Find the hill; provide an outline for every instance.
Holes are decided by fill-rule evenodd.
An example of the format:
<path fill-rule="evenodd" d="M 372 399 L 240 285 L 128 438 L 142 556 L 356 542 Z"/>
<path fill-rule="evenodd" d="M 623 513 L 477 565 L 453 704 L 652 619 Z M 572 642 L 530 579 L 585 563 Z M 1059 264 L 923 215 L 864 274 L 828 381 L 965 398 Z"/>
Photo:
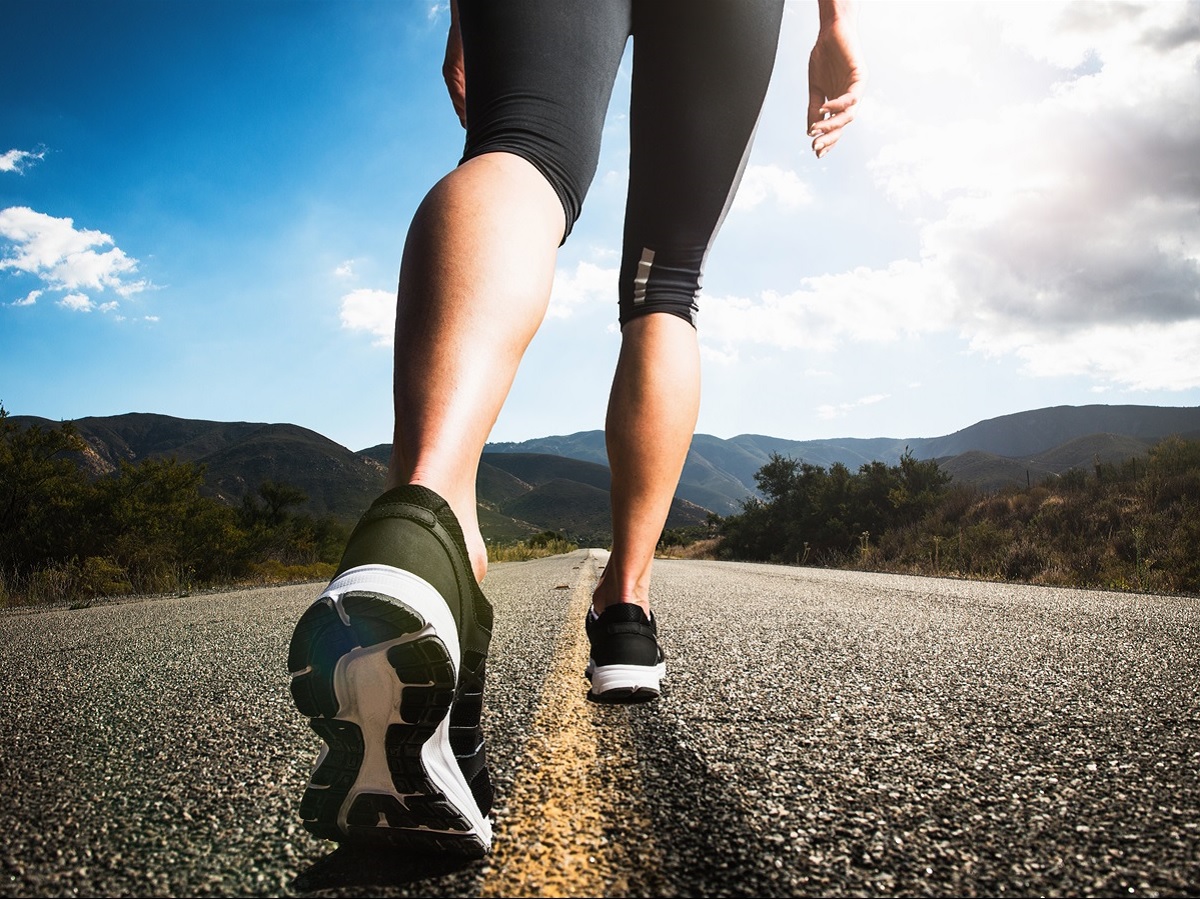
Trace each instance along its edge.
<path fill-rule="evenodd" d="M 982 421 L 945 437 L 913 440 L 913 450 L 920 458 L 938 458 L 980 449 L 1003 456 L 1018 458 L 1040 454 L 1080 438 L 1098 434 L 1117 435 L 1150 442 L 1172 435 L 1188 438 L 1200 435 L 1200 407 L 1172 407 L 1087 405 L 1079 407 L 1059 406 L 1012 414 Z"/>
<path fill-rule="evenodd" d="M 148 458 L 169 457 L 206 466 L 204 494 L 235 504 L 266 480 L 290 483 L 309 497 L 302 511 L 318 516 L 331 515 L 345 521 L 354 521 L 382 488 L 384 469 L 377 462 L 361 456 L 311 430 L 294 425 L 178 419 L 165 415 L 133 413 L 118 416 L 81 418 L 72 423 L 90 448 L 80 463 L 95 475 L 113 472 L 121 462 L 135 463 Z M 51 427 L 58 423 L 34 417 L 12 417 L 12 421 Z"/>
<path fill-rule="evenodd" d="M 294 485 L 309 497 L 300 510 L 316 516 L 330 515 L 350 525 L 383 489 L 391 445 L 378 445 L 357 454 L 311 430 L 293 425 L 180 419 L 162 415 L 133 413 L 119 416 L 82 418 L 72 423 L 89 447 L 77 462 L 97 478 L 114 471 L 122 462 L 133 463 L 156 457 L 171 457 L 205 466 L 205 495 L 236 505 L 266 480 Z M 547 530 L 559 531 L 576 540 L 602 545 L 610 541 L 609 471 L 606 465 L 561 456 L 515 453 L 485 454 L 477 478 L 480 522 L 485 538 L 504 544 Z M 671 528 L 704 523 L 708 510 L 677 498 L 668 521 Z M 39 417 L 13 416 L 13 424 L 53 427 L 59 424 Z"/>
<path fill-rule="evenodd" d="M 826 467 L 840 462 L 853 470 L 873 459 L 894 465 L 908 448 L 920 459 L 933 458 L 959 482 L 989 489 L 1034 483 L 1070 470 L 1143 456 L 1153 441 L 1174 434 L 1186 437 L 1200 435 L 1200 407 L 1093 406 L 1051 407 L 982 421 L 949 435 L 931 438 L 855 438 L 803 441 L 748 434 L 726 439 L 704 434 L 694 435 L 669 522 L 671 527 L 703 523 L 709 509 L 724 515 L 740 510 L 741 501 L 755 493 L 754 474 L 775 452 Z M 391 446 L 384 443 L 356 453 L 317 433 L 295 425 L 181 419 L 164 415 L 136 414 L 78 419 L 74 424 L 90 447 L 78 462 L 96 476 L 113 471 L 120 463 L 167 455 L 206 466 L 206 492 L 234 504 L 266 479 L 295 485 L 310 498 L 304 512 L 353 522 L 383 486 Z M 609 475 L 603 431 L 587 431 L 514 443 L 488 444 L 478 473 L 477 488 L 485 537 L 506 542 L 544 530 L 564 531 L 576 538 L 606 542 Z M 35 417 L 12 417 L 12 422 L 52 426 L 58 423 Z"/>
<path fill-rule="evenodd" d="M 606 543 L 611 539 L 610 472 L 606 466 L 597 463 L 545 454 L 517 453 L 484 453 L 476 483 L 479 505 L 517 520 L 547 524 L 545 528 L 562 532 L 580 543 Z M 673 528 L 704 524 L 709 510 L 677 497 L 672 505 L 667 524 Z M 484 537 L 491 537 L 488 528 L 483 527 Z"/>
<path fill-rule="evenodd" d="M 854 470 L 866 462 L 879 461 L 895 465 L 908 448 L 919 459 L 936 459 L 961 482 L 989 490 L 1061 474 L 1072 468 L 1091 467 L 1097 455 L 1105 463 L 1144 454 L 1151 443 L 1169 435 L 1200 436 L 1200 407 L 1168 407 L 1088 405 L 1051 407 L 985 420 L 949 435 L 931 438 L 852 438 L 800 441 L 747 433 L 726 439 L 699 433 L 693 438 L 678 491 L 680 497 L 724 515 L 738 510 L 743 499 L 755 494 L 754 474 L 775 452 L 827 468 L 838 462 Z M 489 444 L 487 450 L 499 453 L 556 453 L 594 461 L 603 455 L 603 432 L 593 431 L 512 443 Z"/>

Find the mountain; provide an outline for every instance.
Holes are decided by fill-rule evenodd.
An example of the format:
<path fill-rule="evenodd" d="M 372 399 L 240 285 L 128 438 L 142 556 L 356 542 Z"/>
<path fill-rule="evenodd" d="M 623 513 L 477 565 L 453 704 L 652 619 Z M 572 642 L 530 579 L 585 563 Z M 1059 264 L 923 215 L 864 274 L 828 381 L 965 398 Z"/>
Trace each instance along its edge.
<path fill-rule="evenodd" d="M 1154 441 L 1170 435 L 1200 437 L 1200 407 L 1095 406 L 1045 408 L 984 420 L 947 436 L 928 438 L 857 438 L 799 441 L 746 433 L 727 440 L 699 433 L 693 437 L 668 524 L 672 527 L 703 523 L 709 510 L 725 515 L 740 510 L 741 501 L 755 493 L 755 473 L 775 452 L 826 467 L 840 462 L 853 470 L 873 459 L 894 465 L 908 448 L 919 458 L 933 458 L 958 481 L 988 490 L 1034 483 L 1067 471 L 1144 456 Z M 89 446 L 79 463 L 96 476 L 113 471 L 120 463 L 165 456 L 205 465 L 207 493 L 234 504 L 267 479 L 295 485 L 310 497 L 305 511 L 353 522 L 383 487 L 391 445 L 378 445 L 356 453 L 308 429 L 296 425 L 192 420 L 150 414 L 79 418 L 74 424 Z M 488 444 L 476 480 L 484 536 L 497 541 L 512 540 L 544 530 L 561 531 L 586 542 L 602 543 L 608 540 L 608 493 L 610 481 L 603 431 L 590 431 L 518 442 Z M 46 419 L 13 416 L 14 424 L 57 425 Z"/>
<path fill-rule="evenodd" d="M 982 421 L 945 437 L 914 441 L 914 452 L 925 459 L 956 455 L 974 449 L 984 449 L 1002 456 L 1015 457 L 1033 456 L 1087 436 L 1101 434 L 1125 436 L 1150 443 L 1169 435 L 1200 436 L 1200 407 L 1170 407 L 1089 405 L 1080 407 L 1059 406 L 1018 413 Z"/>
<path fill-rule="evenodd" d="M 611 537 L 611 515 L 609 497 L 611 475 L 607 466 L 592 462 L 545 454 L 484 452 L 476 485 L 480 505 L 518 520 L 553 524 L 544 527 L 563 532 L 581 543 L 606 543 Z M 676 496 L 671 507 L 666 526 L 673 528 L 704 524 L 709 510 Z M 485 538 L 490 536 L 483 527 Z"/>
<path fill-rule="evenodd" d="M 172 457 L 181 462 L 192 462 L 205 466 L 205 494 L 235 505 L 266 480 L 289 483 L 309 496 L 304 511 L 317 516 L 330 515 L 353 522 L 381 490 L 386 469 L 376 461 L 356 454 L 318 433 L 295 425 L 177 419 L 165 415 L 132 413 L 118 416 L 81 418 L 72 423 L 89 447 L 81 462 L 94 476 L 114 472 L 121 462 L 135 463 L 145 458 Z M 12 417 L 11 421 L 53 427 L 58 423 L 34 417 Z"/>
<path fill-rule="evenodd" d="M 168 457 L 205 466 L 204 494 L 235 505 L 267 480 L 295 485 L 309 497 L 301 511 L 317 516 L 330 515 L 352 524 L 383 489 L 391 445 L 378 445 L 357 454 L 317 433 L 295 425 L 177 419 L 169 416 L 135 413 L 117 416 L 80 418 L 72 423 L 89 448 L 79 457 L 80 465 L 97 478 L 115 471 L 122 462 L 134 463 L 147 458 Z M 606 465 L 551 454 L 485 454 L 477 478 L 480 523 L 486 538 L 504 543 L 547 530 L 559 531 L 577 540 L 600 545 L 610 540 L 609 471 Z M 676 498 L 667 523 L 672 527 L 703 524 L 709 510 Z M 39 417 L 13 416 L 13 424 L 55 427 L 58 423 Z"/>
<path fill-rule="evenodd" d="M 739 511 L 741 501 L 755 493 L 754 473 L 776 453 L 825 467 L 841 462 L 852 470 L 874 460 L 895 465 L 907 449 L 920 459 L 934 458 L 961 482 L 989 490 L 1011 485 L 1018 486 L 1076 468 L 1092 466 L 1097 455 L 1105 463 L 1145 454 L 1151 443 L 1169 435 L 1200 436 L 1200 407 L 1091 406 L 1061 406 L 1028 411 L 985 420 L 946 436 L 930 438 L 859 438 L 798 441 L 746 433 L 726 440 L 705 434 L 695 434 L 683 472 L 677 496 L 722 514 Z M 489 444 L 487 450 L 502 453 L 527 452 L 560 454 L 603 463 L 603 432 L 593 431 L 512 443 Z"/>
<path fill-rule="evenodd" d="M 1097 463 L 1120 464 L 1132 458 L 1146 458 L 1153 443 L 1148 440 L 1120 435 L 1094 434 L 1072 440 L 1062 445 L 1032 456 L 1014 458 L 975 450 L 940 459 L 939 466 L 954 477 L 955 482 L 969 484 L 984 490 L 992 490 L 1035 483 L 1058 476 L 1072 469 L 1090 471 Z"/>

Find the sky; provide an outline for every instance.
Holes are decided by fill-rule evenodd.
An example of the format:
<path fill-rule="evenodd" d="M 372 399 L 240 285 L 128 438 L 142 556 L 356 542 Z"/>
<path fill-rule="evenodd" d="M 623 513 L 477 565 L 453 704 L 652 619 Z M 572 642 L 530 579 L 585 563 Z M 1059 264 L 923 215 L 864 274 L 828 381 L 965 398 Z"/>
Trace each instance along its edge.
<path fill-rule="evenodd" d="M 856 118 L 833 153 L 817 161 L 805 136 L 806 60 L 816 32 L 816 4 L 788 0 L 775 73 L 741 191 L 709 257 L 699 315 L 704 391 L 698 431 L 724 437 L 750 432 L 791 439 L 938 436 L 994 416 L 1061 404 L 1200 405 L 1200 2 L 862 3 L 858 30 L 871 79 Z M 0 399 L 7 411 L 59 420 L 141 411 L 214 421 L 295 422 L 355 450 L 390 441 L 393 291 L 407 226 L 422 196 L 460 157 L 463 135 L 439 75 L 449 11 L 429 0 L 9 0 L 0 9 Z M 617 351 L 616 276 L 627 165 L 628 51 L 609 111 L 597 176 L 571 238 L 559 253 L 549 313 L 527 356 L 491 439 L 513 441 L 600 428 Z"/>

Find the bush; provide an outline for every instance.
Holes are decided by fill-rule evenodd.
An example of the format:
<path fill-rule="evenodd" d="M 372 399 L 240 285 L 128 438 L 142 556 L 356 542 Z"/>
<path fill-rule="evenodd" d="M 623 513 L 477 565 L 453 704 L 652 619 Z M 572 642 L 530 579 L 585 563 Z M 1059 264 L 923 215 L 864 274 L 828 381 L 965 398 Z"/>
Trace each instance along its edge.
<path fill-rule="evenodd" d="M 827 469 L 775 454 L 754 476 L 764 499 L 752 498 L 743 503 L 742 513 L 727 517 L 721 525 L 723 556 L 792 563 L 837 559 L 867 560 L 870 548 L 863 544 L 863 535 L 877 535 L 918 522 L 938 508 L 950 479 L 933 461 L 918 461 L 908 452 L 892 467 L 878 461 L 862 465 L 856 474 L 840 463 Z"/>
<path fill-rule="evenodd" d="M 1148 465 L 1133 459 L 1122 465 L 1100 465 L 1089 475 L 1078 470 L 1031 488 L 985 494 L 961 487 L 948 490 L 937 507 L 915 525 L 887 530 L 866 562 L 876 569 L 934 574 L 955 573 L 974 577 L 999 578 L 1036 583 L 1146 591 L 1200 592 L 1200 442 L 1169 439 L 1153 448 Z"/>
<path fill-rule="evenodd" d="M 120 595 L 132 591 L 132 584 L 123 568 L 110 559 L 99 557 L 87 557 L 81 567 L 76 594 L 85 597 Z"/>
<path fill-rule="evenodd" d="M 339 558 L 347 536 L 347 527 L 329 517 L 318 519 L 295 512 L 307 500 L 302 492 L 287 485 L 267 481 L 237 509 L 203 495 L 204 467 L 171 459 L 149 458 L 136 464 L 124 463 L 110 475 L 88 481 L 77 461 L 87 446 L 69 424 L 47 429 L 14 426 L 0 405 L 0 539 L 0 604 L 39 603 L 129 593 L 185 592 L 195 586 L 231 584 L 250 576 L 288 580 L 326 577 Z"/>

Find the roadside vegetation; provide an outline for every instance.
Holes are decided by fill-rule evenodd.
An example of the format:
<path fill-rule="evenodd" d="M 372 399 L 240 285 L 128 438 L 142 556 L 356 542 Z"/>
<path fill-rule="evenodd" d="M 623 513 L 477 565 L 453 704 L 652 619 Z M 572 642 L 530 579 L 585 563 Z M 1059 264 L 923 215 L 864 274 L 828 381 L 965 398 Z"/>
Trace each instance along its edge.
<path fill-rule="evenodd" d="M 552 531 L 543 531 L 524 540 L 502 544 L 487 544 L 488 562 L 526 561 L 570 552 L 579 549 L 579 545 L 569 540 L 560 533 Z"/>
<path fill-rule="evenodd" d="M 934 461 L 917 461 L 907 454 L 896 467 L 873 462 L 852 473 L 840 464 L 826 469 L 775 455 L 755 476 L 764 500 L 747 500 L 741 513 L 724 519 L 714 557 L 906 573 L 1016 581 L 1037 584 L 1157 592 L 1200 593 L 1200 441 L 1167 438 L 1153 447 L 1147 458 L 1132 458 L 1120 465 L 1097 464 L 1089 471 L 1076 469 L 1027 488 L 987 492 L 953 484 Z"/>
<path fill-rule="evenodd" d="M 827 469 L 775 454 L 755 475 L 761 497 L 746 500 L 740 513 L 723 518 L 711 513 L 706 524 L 664 531 L 658 553 L 673 558 L 716 558 L 1151 592 L 1200 593 L 1200 441 L 1169 438 L 1152 447 L 1148 456 L 1076 470 L 1024 488 L 987 492 L 957 484 L 933 461 L 906 455 L 895 466 L 873 461 L 854 471 L 838 463 Z M 298 512 L 307 500 L 302 490 L 266 481 L 234 507 L 202 493 L 204 467 L 155 457 L 98 477 L 88 474 L 88 446 L 71 426 L 17 428 L 0 405 L 0 606 L 62 602 L 85 605 L 97 597 L 175 593 L 236 585 L 322 580 L 331 577 L 349 532 L 346 525 L 333 517 L 318 518 Z M 527 560 L 574 551 L 579 545 L 559 532 L 546 531 L 523 540 L 487 547 L 491 562 Z"/>
<path fill-rule="evenodd" d="M 265 482 L 236 508 L 201 494 L 204 467 L 171 459 L 148 459 L 136 464 L 124 463 L 112 474 L 89 479 L 79 460 L 89 449 L 71 426 L 16 428 L 0 406 L 0 606 L 67 601 L 83 605 L 97 597 L 130 594 L 178 593 L 215 586 L 318 579 L 331 576 L 347 535 L 346 527 L 333 518 L 318 519 L 295 512 L 306 500 L 303 493 L 289 486 Z"/>

